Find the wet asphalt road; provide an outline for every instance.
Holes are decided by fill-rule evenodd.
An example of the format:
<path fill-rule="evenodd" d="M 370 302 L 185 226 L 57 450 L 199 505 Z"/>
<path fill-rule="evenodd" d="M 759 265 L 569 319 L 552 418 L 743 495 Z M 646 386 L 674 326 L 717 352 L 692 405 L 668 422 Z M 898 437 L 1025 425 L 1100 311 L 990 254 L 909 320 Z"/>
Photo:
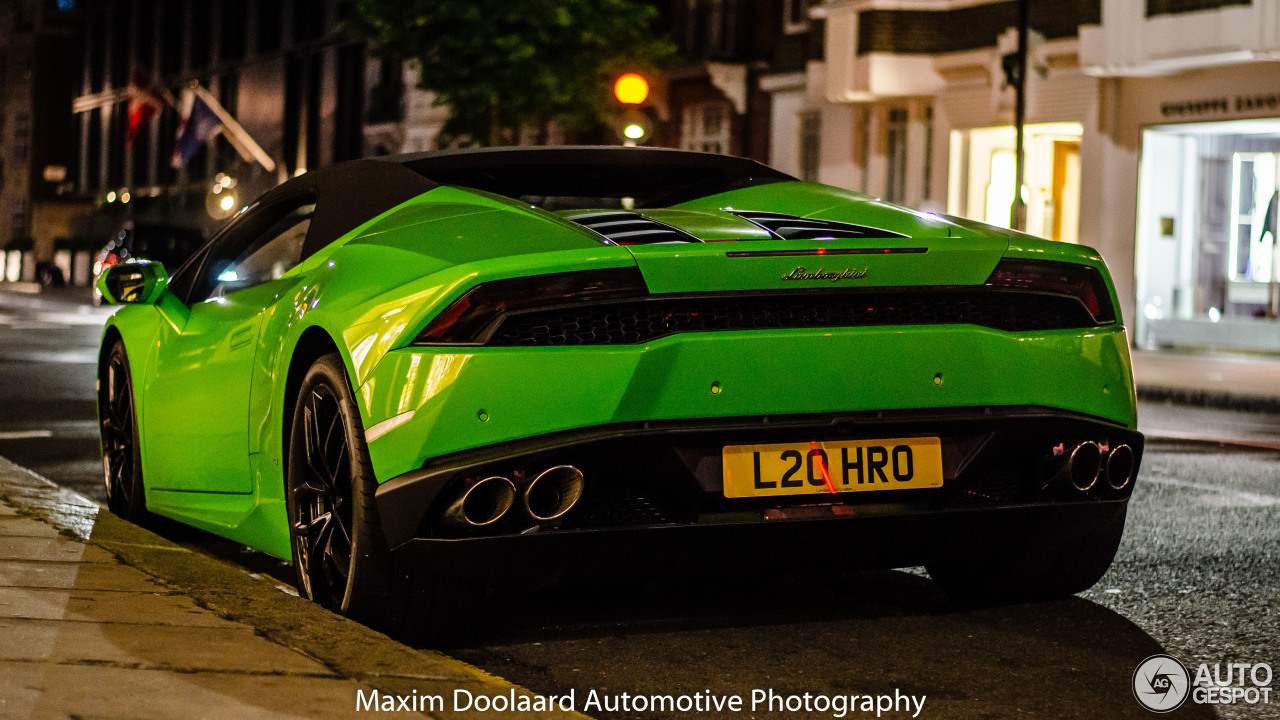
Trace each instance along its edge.
<path fill-rule="evenodd" d="M 1131 675 L 1142 658 L 1165 651 L 1195 670 L 1198 663 L 1263 662 L 1280 669 L 1280 452 L 1268 449 L 1157 441 L 1149 445 L 1119 556 L 1107 576 L 1087 594 L 1059 602 L 980 609 L 954 607 L 919 570 L 796 576 L 776 567 L 747 575 L 709 574 L 690 576 L 561 578 L 546 586 L 495 591 L 474 609 L 483 620 L 474 641 L 449 653 L 547 695 L 574 690 L 580 711 L 590 689 L 608 693 L 741 695 L 750 704 L 752 690 L 833 696 L 903 693 L 928 696 L 921 717 L 1152 717 L 1131 697 Z M 93 396 L 96 345 L 105 311 L 74 303 L 77 297 L 35 298 L 0 293 L 0 454 L 91 497 L 102 499 Z M 1141 408 L 1142 430 L 1171 437 L 1230 437 L 1264 446 L 1280 444 L 1280 419 L 1273 415 L 1149 404 Z M 1280 697 L 1268 706 L 1218 707 L 1216 716 L 1230 718 L 1280 717 Z M 588 709 L 598 717 L 656 717 L 654 713 Z M 805 713 L 749 711 L 723 717 L 803 717 Z M 1207 708 L 1188 704 L 1172 716 L 1213 717 Z"/>

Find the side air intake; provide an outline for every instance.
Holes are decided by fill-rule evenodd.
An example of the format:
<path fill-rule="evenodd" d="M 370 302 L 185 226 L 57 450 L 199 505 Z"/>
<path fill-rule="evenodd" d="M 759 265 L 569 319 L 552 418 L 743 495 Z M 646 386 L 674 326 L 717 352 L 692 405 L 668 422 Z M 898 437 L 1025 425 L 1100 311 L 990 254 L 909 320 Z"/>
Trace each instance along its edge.
<path fill-rule="evenodd" d="M 776 239 L 823 240 L 873 238 L 906 238 L 906 235 L 872 227 L 833 221 L 800 217 L 776 213 L 748 211 L 734 211 L 734 214 L 770 232 Z"/>
<path fill-rule="evenodd" d="M 630 245 L 668 243 L 688 243 L 701 242 L 698 238 L 673 227 L 632 212 L 610 211 L 572 215 L 565 218 L 589 229 L 617 245 Z"/>

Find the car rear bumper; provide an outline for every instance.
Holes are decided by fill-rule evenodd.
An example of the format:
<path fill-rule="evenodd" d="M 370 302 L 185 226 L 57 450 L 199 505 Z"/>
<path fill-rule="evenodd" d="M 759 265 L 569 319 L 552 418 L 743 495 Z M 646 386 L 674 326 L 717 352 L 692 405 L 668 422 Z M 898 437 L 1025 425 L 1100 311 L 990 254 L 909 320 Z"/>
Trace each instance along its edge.
<path fill-rule="evenodd" d="M 375 496 L 382 527 L 391 549 L 417 544 L 466 547 L 474 541 L 562 537 L 579 540 L 531 540 L 532 546 L 545 542 L 614 542 L 606 538 L 636 536 L 627 542 L 647 542 L 652 533 L 675 539 L 677 547 L 686 532 L 697 538 L 710 527 L 743 526 L 727 533 L 803 533 L 807 530 L 761 530 L 774 526 L 821 527 L 827 522 L 914 526 L 920 523 L 965 523 L 968 511 L 996 511 L 991 518 L 1003 517 L 1006 509 L 1023 508 L 1026 513 L 1080 512 L 1129 497 L 1142 458 L 1142 434 L 1099 418 L 1043 407 L 980 407 L 861 413 L 704 419 L 610 425 L 522 440 L 438 458 L 419 469 L 382 483 Z M 938 437 L 941 445 L 943 483 L 939 488 L 856 491 L 854 485 L 841 486 L 841 492 L 764 497 L 725 497 L 721 448 L 734 444 L 837 442 L 849 439 Z M 484 527 L 460 527 L 447 512 L 481 478 L 505 478 L 521 489 L 546 469 L 568 465 L 582 471 L 582 498 L 564 518 L 549 522 L 536 520 L 516 501 L 500 520 Z M 1064 470 L 1073 447 L 1090 442 L 1105 452 L 1127 446 L 1133 455 L 1127 478 L 1110 477 L 1100 461 L 1093 485 L 1082 490 Z"/>
<path fill-rule="evenodd" d="M 833 569 L 909 567 L 956 559 L 1016 554 L 1020 548 L 1033 547 L 1049 538 L 1084 541 L 1124 520 L 1128 499 L 940 511 L 905 515 L 600 529 L 455 539 L 413 539 L 395 550 L 396 561 L 417 571 L 475 577 L 545 577 L 547 573 L 623 570 L 629 573 L 721 567 L 763 568 L 770 563 Z"/>

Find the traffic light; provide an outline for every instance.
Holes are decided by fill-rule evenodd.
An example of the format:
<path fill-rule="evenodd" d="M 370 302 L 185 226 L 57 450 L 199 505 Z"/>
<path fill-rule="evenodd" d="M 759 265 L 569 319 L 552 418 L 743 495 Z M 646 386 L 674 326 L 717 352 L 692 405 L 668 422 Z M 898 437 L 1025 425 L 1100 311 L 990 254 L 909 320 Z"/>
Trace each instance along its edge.
<path fill-rule="evenodd" d="M 645 104 L 650 95 L 650 86 L 648 80 L 640 74 L 632 72 L 621 75 L 614 81 L 613 90 L 615 100 L 623 106 L 614 115 L 614 130 L 624 145 L 632 146 L 645 143 L 649 140 L 653 129 L 651 120 L 645 108 Z"/>
<path fill-rule="evenodd" d="M 649 95 L 649 84 L 646 78 L 637 73 L 626 73 L 616 80 L 614 86 L 614 96 L 621 103 L 625 105 L 639 105 L 645 102 Z"/>

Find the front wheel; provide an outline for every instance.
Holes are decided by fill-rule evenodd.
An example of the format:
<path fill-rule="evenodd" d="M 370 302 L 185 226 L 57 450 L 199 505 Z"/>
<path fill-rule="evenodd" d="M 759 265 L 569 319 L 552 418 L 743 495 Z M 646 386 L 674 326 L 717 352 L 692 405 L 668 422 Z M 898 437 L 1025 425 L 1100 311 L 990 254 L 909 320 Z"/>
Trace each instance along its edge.
<path fill-rule="evenodd" d="M 132 522 L 141 522 L 147 519 L 145 492 L 143 484 L 135 401 L 129 361 L 123 341 L 117 340 L 108 351 L 107 360 L 100 372 L 98 394 L 100 426 L 103 454 L 104 477 L 108 508 L 116 515 Z"/>
<path fill-rule="evenodd" d="M 926 567 L 931 577 L 952 597 L 964 603 L 988 604 L 1056 599 L 1084 591 L 1097 583 L 1109 568 L 1116 554 L 1123 534 L 1126 512 L 1121 511 L 1083 531 L 1038 539 L 1017 549 L 1007 549 L 999 553 L 973 554 L 930 563 Z"/>
<path fill-rule="evenodd" d="M 334 611 L 381 626 L 389 610 L 391 572 L 389 556 L 374 503 L 375 480 L 358 411 L 340 356 L 335 353 L 318 359 L 305 375 L 294 407 L 287 462 L 287 502 L 297 586 L 301 594 Z"/>

